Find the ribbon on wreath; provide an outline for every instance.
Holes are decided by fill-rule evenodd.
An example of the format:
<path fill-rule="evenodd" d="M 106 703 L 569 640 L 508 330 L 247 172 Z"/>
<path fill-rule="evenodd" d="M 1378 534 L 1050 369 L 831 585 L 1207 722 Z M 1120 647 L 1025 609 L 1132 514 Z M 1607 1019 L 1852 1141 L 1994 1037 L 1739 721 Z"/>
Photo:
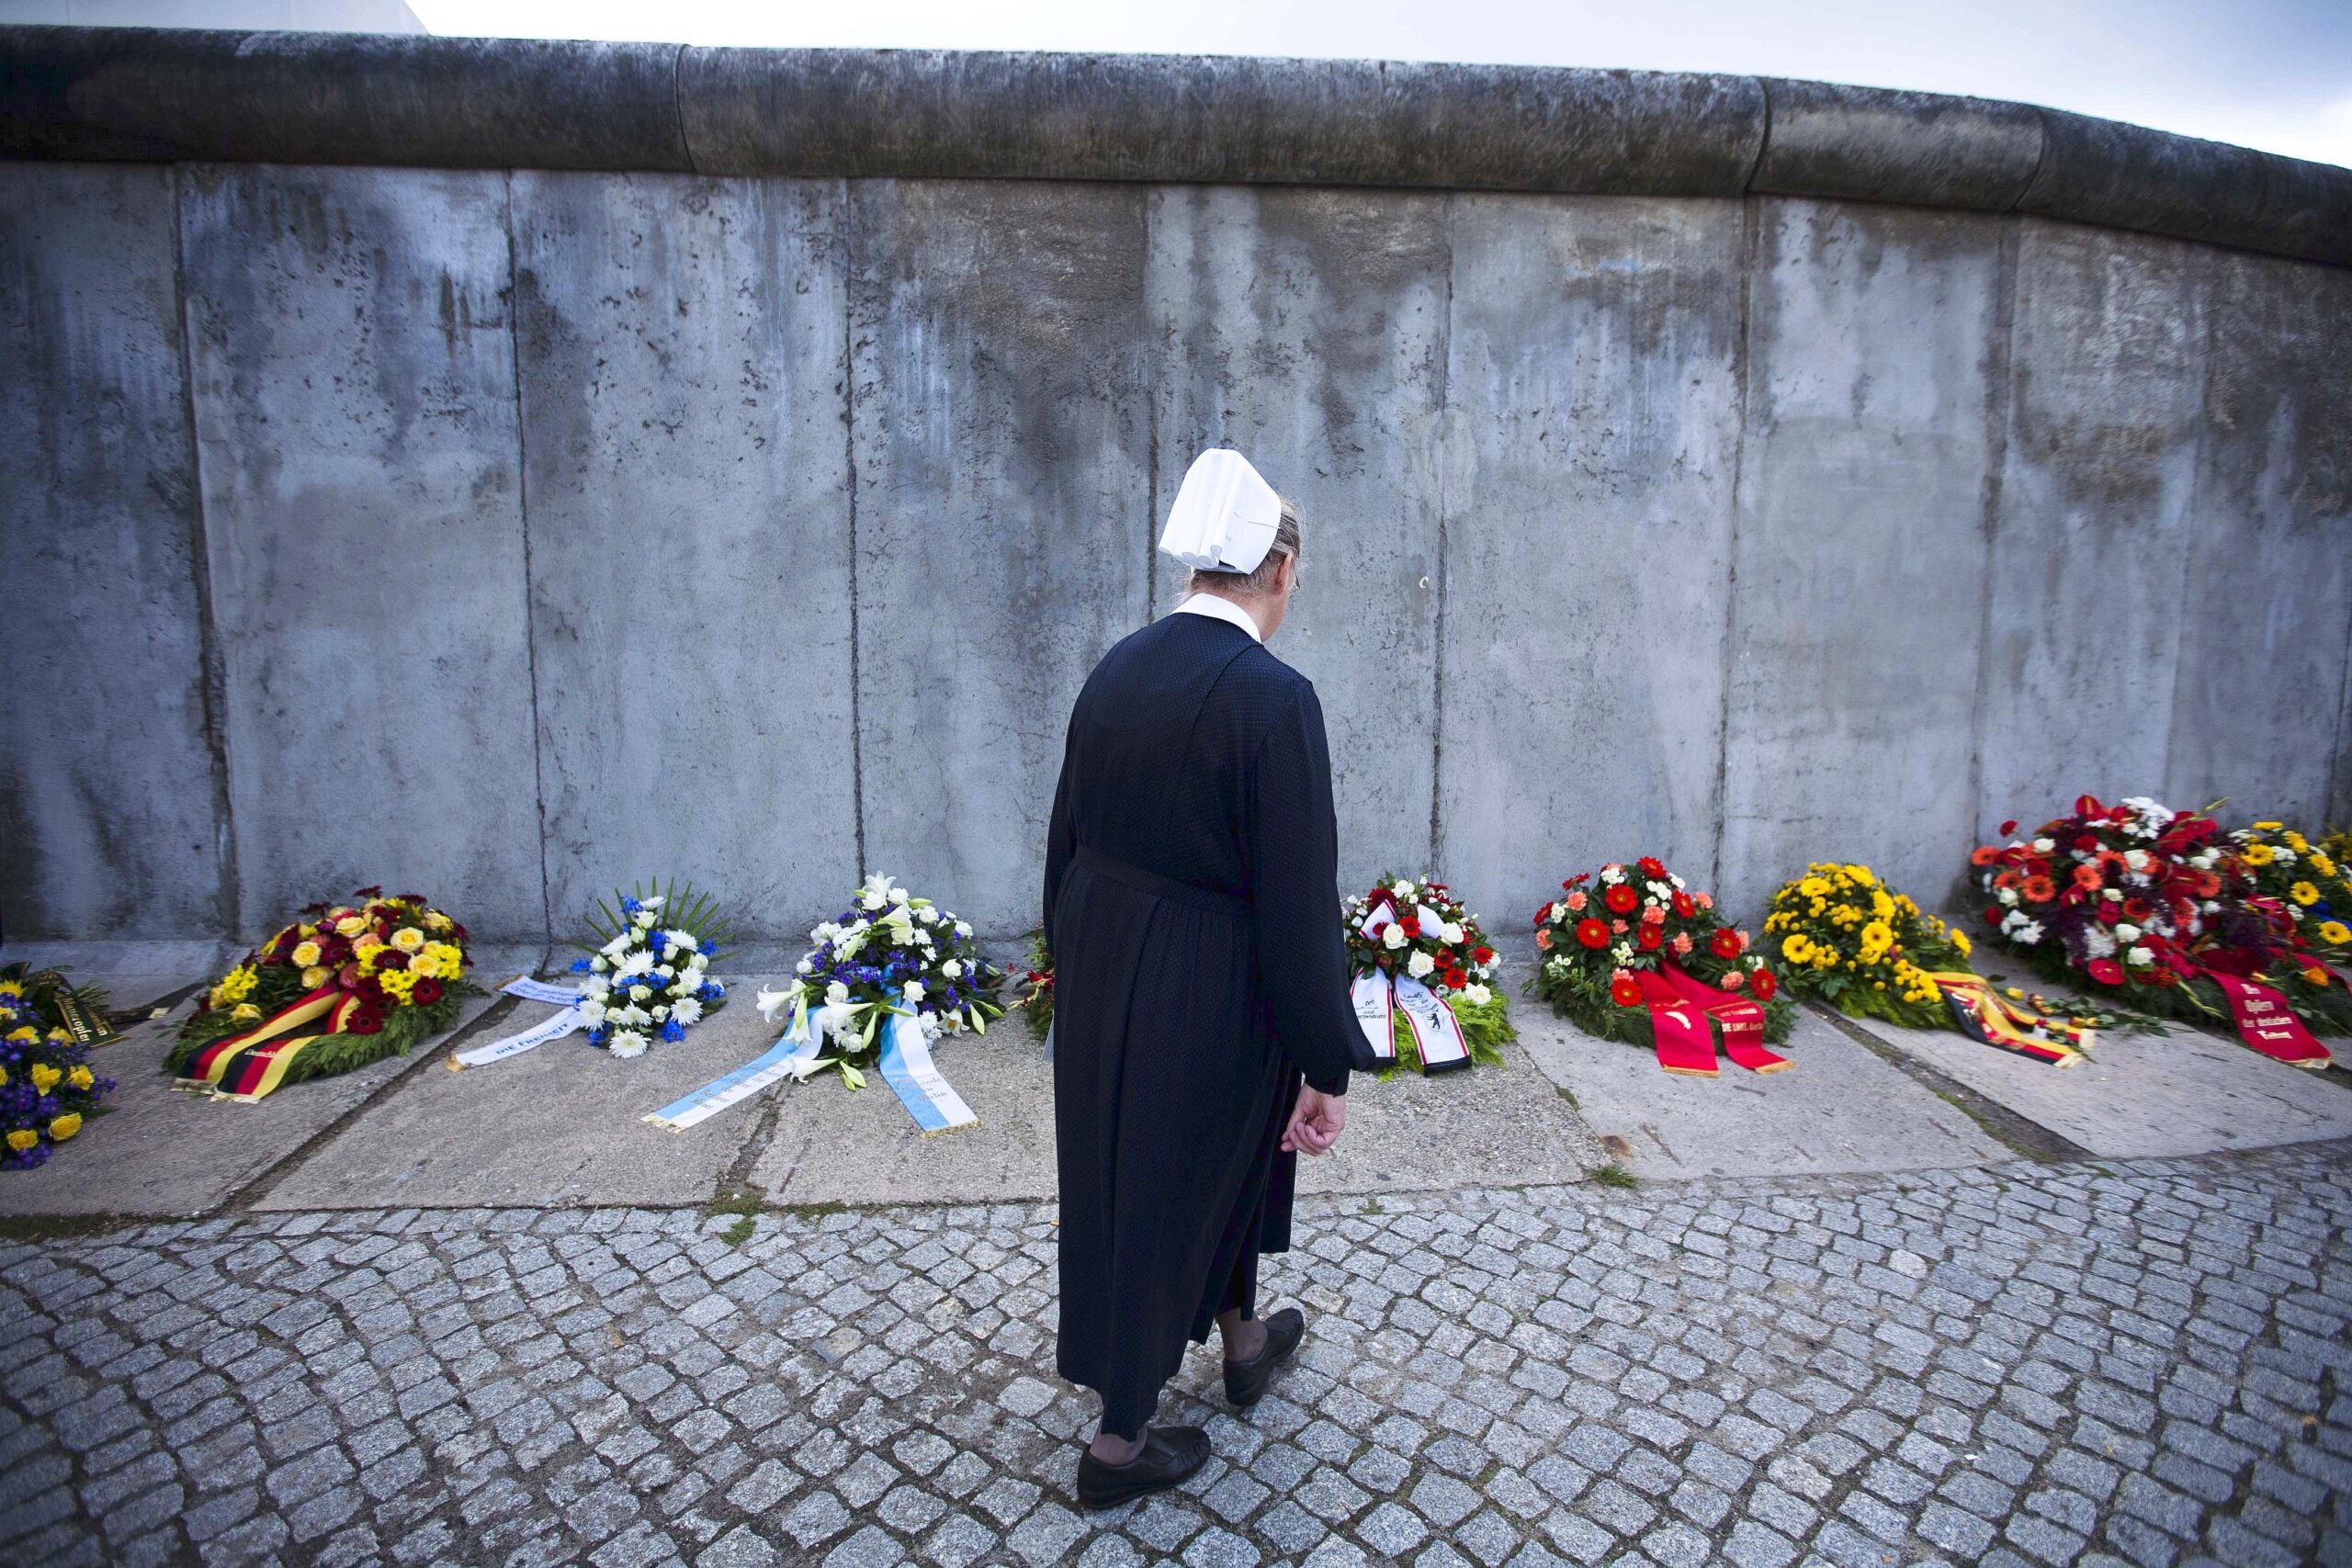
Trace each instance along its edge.
<path fill-rule="evenodd" d="M 1737 1066 L 1761 1075 L 1784 1070 L 1794 1065 L 1767 1047 L 1763 1040 L 1767 1014 L 1761 1005 L 1711 986 L 1672 964 L 1631 972 L 1652 1021 L 1654 1046 L 1661 1070 L 1681 1076 L 1719 1077 L 1713 1023 L 1721 1029 L 1724 1054 Z"/>
<path fill-rule="evenodd" d="M 209 1091 L 217 1097 L 249 1103 L 264 1098 L 281 1085 L 295 1060 L 319 1038 L 345 1032 L 349 1021 L 363 1004 L 360 998 L 327 986 L 309 993 L 248 1030 L 226 1036 L 202 1050 L 192 1062 L 188 1075 L 175 1081 L 177 1087 Z M 323 1021 L 324 1027 L 298 1036 L 292 1032 Z"/>
<path fill-rule="evenodd" d="M 2284 993 L 2255 977 L 2260 973 L 2260 957 L 2244 950 L 2218 950 L 2200 955 L 2201 962 L 2193 962 L 2171 951 L 2163 954 L 2168 966 L 2187 979 L 2200 974 L 2212 980 L 2224 995 L 2243 1043 L 2260 1054 L 2295 1067 L 2324 1069 L 2333 1065 L 2332 1055 L 2298 1018 Z"/>
<path fill-rule="evenodd" d="M 1400 1009 L 1414 1041 L 1424 1076 L 1471 1066 L 1472 1059 L 1466 1039 L 1450 1006 L 1418 978 L 1374 970 L 1355 978 L 1351 988 L 1351 1006 L 1371 1047 L 1371 1067 L 1375 1070 L 1394 1065 L 1396 1055 L 1393 1031 L 1395 1012 Z M 1372 939 L 1397 919 L 1393 901 L 1385 895 L 1368 912 L 1358 929 Z M 1424 904 L 1415 907 L 1416 922 L 1425 931 L 1442 926 L 1442 917 Z"/>
<path fill-rule="evenodd" d="M 914 1017 L 894 1011 L 887 1022 L 878 1070 L 927 1137 L 978 1124 L 978 1118 L 938 1070 L 932 1058 L 928 1043 Z"/>
<path fill-rule="evenodd" d="M 1989 983 L 1971 971 L 1928 972 L 1926 977 L 1936 985 L 1961 1032 L 1981 1043 L 2065 1068 L 2076 1065 L 2095 1039 L 2094 1032 L 2071 1026 L 2030 1010 L 2017 1007 L 1999 995 Z"/>
<path fill-rule="evenodd" d="M 51 969 L 29 976 L 23 984 L 28 997 L 40 996 L 55 1010 L 60 1024 L 76 1043 L 93 1047 L 109 1044 L 122 1038 L 108 1021 L 85 1004 L 62 972 Z"/>

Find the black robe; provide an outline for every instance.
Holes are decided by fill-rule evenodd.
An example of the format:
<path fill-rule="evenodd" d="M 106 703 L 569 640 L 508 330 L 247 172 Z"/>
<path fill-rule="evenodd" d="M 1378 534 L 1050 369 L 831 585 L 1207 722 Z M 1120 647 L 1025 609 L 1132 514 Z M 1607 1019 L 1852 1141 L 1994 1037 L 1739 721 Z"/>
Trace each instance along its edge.
<path fill-rule="evenodd" d="M 1278 1146 L 1301 1077 L 1328 1092 L 1344 1092 L 1351 1066 L 1369 1056 L 1351 1008 L 1337 886 L 1337 836 L 1323 718 L 1311 683 L 1229 622 L 1179 612 L 1122 640 L 1092 671 L 1074 707 L 1052 817 L 1045 886 L 1046 931 L 1056 965 L 1056 1114 L 1061 1210 L 1058 1371 L 1103 1395 L 1105 1429 L 1133 1437 L 1155 1409 L 1160 1387 L 1223 1309 L 1253 1311 L 1257 1255 L 1287 1249 L 1296 1160 Z"/>

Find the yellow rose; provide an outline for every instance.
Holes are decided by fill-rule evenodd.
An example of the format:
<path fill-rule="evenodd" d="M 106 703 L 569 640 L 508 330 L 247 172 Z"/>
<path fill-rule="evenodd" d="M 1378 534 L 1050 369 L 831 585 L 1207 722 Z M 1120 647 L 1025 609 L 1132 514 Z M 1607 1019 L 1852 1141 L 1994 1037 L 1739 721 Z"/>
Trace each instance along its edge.
<path fill-rule="evenodd" d="M 83 1118 L 76 1112 L 67 1112 L 53 1118 L 49 1128 L 52 1139 L 57 1142 L 63 1142 L 73 1137 L 80 1129 Z"/>
<path fill-rule="evenodd" d="M 2297 905 L 2307 907 L 2316 902 L 2320 897 L 2318 888 L 2308 881 L 2294 883 L 2290 889 L 2289 896 Z"/>
<path fill-rule="evenodd" d="M 397 930 L 390 938 L 392 945 L 408 953 L 414 953 L 424 946 L 425 941 L 424 932 L 411 925 Z"/>
<path fill-rule="evenodd" d="M 304 970 L 301 978 L 301 983 L 306 989 L 314 990 L 325 985 L 330 977 L 331 972 L 324 967 L 313 966 Z"/>
<path fill-rule="evenodd" d="M 30 1069 L 30 1077 L 38 1094 L 47 1095 L 63 1077 L 60 1069 L 46 1064 L 34 1064 Z"/>
<path fill-rule="evenodd" d="M 429 949 L 412 956 L 409 964 L 409 973 L 419 978 L 437 977 L 442 972 L 439 960 Z"/>
<path fill-rule="evenodd" d="M 320 945 L 315 942 L 307 941 L 296 945 L 290 956 L 296 965 L 306 969 L 319 964 L 322 954 Z"/>
<path fill-rule="evenodd" d="M 80 1066 L 72 1069 L 68 1076 L 68 1081 L 74 1089 L 85 1090 L 89 1089 L 94 1086 L 95 1077 L 91 1070 L 85 1066 Z"/>
<path fill-rule="evenodd" d="M 250 1003 L 241 1003 L 236 1006 L 232 1014 L 232 1020 L 243 1021 L 258 1021 L 263 1014 L 257 1005 Z"/>
<path fill-rule="evenodd" d="M 40 1142 L 39 1133 L 29 1129 L 17 1129 L 7 1134 L 6 1143 L 12 1150 L 20 1152 L 31 1149 Z"/>
<path fill-rule="evenodd" d="M 335 927 L 337 933 L 346 938 L 354 938 L 368 929 L 368 922 L 362 916 L 351 915 L 338 920 Z"/>
<path fill-rule="evenodd" d="M 450 917 L 440 911 L 435 910 L 427 913 L 423 921 L 427 929 L 437 932 L 449 931 L 454 924 Z"/>

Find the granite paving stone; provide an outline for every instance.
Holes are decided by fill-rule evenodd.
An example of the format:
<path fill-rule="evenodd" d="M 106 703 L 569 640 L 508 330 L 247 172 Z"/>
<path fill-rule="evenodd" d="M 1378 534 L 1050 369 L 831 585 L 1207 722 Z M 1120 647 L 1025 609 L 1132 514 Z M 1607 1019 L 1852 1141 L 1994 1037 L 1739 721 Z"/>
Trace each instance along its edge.
<path fill-rule="evenodd" d="M 478 1208 L 252 1213 L 0 1242 L 0 1557 L 12 1562 L 679 1563 L 1227 1564 L 1868 1563 L 2352 1563 L 2352 1145 L 2313 1144 L 2202 1156 L 1686 1182 L 1631 1191 L 1548 1186 L 1302 1200 L 1296 1248 L 1264 1271 L 1271 1300 L 1305 1305 L 1311 1337 L 1261 1405 L 1227 1412 L 1213 1350 L 1196 1349 L 1168 1390 L 1159 1419 L 1205 1425 L 1215 1457 L 1179 1492 L 1091 1514 L 1072 1493 L 1091 1404 L 1053 1372 L 1055 1207 L 1009 1201 L 761 1213 L 743 1239 L 694 1210 Z"/>

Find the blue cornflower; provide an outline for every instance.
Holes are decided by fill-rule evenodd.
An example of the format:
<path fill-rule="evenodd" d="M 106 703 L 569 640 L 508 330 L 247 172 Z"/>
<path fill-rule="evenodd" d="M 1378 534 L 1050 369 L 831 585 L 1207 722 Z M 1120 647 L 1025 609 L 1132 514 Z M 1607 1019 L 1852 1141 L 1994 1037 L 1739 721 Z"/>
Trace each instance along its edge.
<path fill-rule="evenodd" d="M 664 1042 L 676 1043 L 684 1040 L 685 1031 L 684 1026 L 673 1018 L 664 1023 L 660 1032 L 660 1036 Z"/>
<path fill-rule="evenodd" d="M 573 961 L 569 967 L 569 972 L 582 974 L 591 972 L 591 960 L 585 956 Z"/>

